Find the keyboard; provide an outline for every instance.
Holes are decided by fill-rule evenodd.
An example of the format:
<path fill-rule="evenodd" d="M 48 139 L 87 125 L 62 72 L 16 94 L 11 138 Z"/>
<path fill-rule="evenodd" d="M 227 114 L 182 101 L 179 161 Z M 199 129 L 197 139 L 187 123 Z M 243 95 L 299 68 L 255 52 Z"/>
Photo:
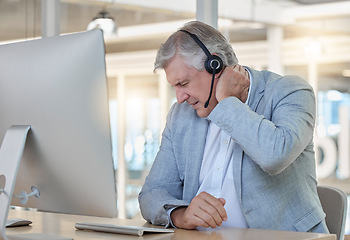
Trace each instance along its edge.
<path fill-rule="evenodd" d="M 141 236 L 145 233 L 173 233 L 174 229 L 159 228 L 147 227 L 140 227 L 124 225 L 104 224 L 96 223 L 80 222 L 82 223 L 77 223 L 75 224 L 75 228 L 79 230 L 88 230 L 104 232 L 112 233 L 125 234 L 132 235 Z"/>

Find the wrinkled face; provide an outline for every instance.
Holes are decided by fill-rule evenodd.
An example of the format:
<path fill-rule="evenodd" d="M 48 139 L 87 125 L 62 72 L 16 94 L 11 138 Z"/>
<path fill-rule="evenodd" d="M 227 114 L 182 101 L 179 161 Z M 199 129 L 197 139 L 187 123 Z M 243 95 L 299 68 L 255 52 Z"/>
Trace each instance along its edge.
<path fill-rule="evenodd" d="M 186 101 L 189 104 L 195 109 L 199 117 L 207 117 L 217 104 L 218 103 L 215 97 L 215 93 L 217 80 L 215 78 L 213 92 L 208 107 L 204 108 L 205 103 L 209 96 L 211 84 L 212 75 L 205 71 L 198 71 L 196 68 L 187 66 L 181 58 L 180 56 L 176 55 L 168 64 L 165 69 L 164 68 L 167 78 L 167 80 L 175 89 L 178 103 L 182 103 Z"/>

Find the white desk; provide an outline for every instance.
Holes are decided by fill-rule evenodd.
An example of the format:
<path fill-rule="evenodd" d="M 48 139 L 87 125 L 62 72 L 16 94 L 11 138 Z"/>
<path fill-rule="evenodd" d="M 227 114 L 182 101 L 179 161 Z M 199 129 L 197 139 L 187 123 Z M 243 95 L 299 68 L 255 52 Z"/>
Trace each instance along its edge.
<path fill-rule="evenodd" d="M 7 235 L 27 233 L 44 233 L 64 236 L 73 238 L 75 240 L 110 239 L 118 240 L 119 239 L 134 239 L 141 240 L 145 239 L 180 240 L 204 240 L 224 240 L 228 239 L 243 240 L 298 240 L 313 240 L 317 239 L 326 240 L 336 240 L 336 235 L 330 234 L 305 233 L 297 232 L 278 231 L 255 229 L 247 229 L 229 228 L 217 231 L 212 231 L 202 232 L 194 230 L 188 230 L 176 229 L 174 233 L 145 234 L 141 237 L 118 234 L 75 230 L 75 222 L 93 222 L 125 225 L 140 226 L 149 226 L 156 227 L 143 221 L 128 220 L 118 219 L 93 217 L 73 215 L 35 212 L 20 210 L 10 210 L 9 214 L 9 218 L 22 218 L 30 220 L 33 222 L 30 226 L 13 228 L 7 228 L 6 231 Z"/>

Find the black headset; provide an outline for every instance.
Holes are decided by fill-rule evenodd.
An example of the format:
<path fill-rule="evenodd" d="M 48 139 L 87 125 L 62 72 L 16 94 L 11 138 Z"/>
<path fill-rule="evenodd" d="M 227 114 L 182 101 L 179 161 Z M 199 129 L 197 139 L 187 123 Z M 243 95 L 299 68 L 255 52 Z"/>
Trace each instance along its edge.
<path fill-rule="evenodd" d="M 199 39 L 196 35 L 191 33 L 186 30 L 179 30 L 186 33 L 200 46 L 200 47 L 204 52 L 206 54 L 207 58 L 204 64 L 206 71 L 212 74 L 212 79 L 210 93 L 209 97 L 204 106 L 206 108 L 207 108 L 212 94 L 213 87 L 215 76 L 215 74 L 220 72 L 223 68 L 223 62 L 221 58 L 219 56 L 211 54 L 207 48 L 205 46 Z"/>

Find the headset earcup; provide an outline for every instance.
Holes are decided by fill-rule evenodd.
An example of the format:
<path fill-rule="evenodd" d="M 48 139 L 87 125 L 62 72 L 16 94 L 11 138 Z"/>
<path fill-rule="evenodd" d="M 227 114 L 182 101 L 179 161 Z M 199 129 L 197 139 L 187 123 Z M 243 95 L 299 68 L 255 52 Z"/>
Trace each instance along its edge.
<path fill-rule="evenodd" d="M 220 57 L 216 55 L 211 55 L 211 57 L 206 59 L 205 64 L 205 69 L 211 74 L 213 73 L 213 69 L 216 62 L 217 63 L 217 67 L 216 68 L 215 73 L 219 73 L 223 68 L 223 63 Z"/>

